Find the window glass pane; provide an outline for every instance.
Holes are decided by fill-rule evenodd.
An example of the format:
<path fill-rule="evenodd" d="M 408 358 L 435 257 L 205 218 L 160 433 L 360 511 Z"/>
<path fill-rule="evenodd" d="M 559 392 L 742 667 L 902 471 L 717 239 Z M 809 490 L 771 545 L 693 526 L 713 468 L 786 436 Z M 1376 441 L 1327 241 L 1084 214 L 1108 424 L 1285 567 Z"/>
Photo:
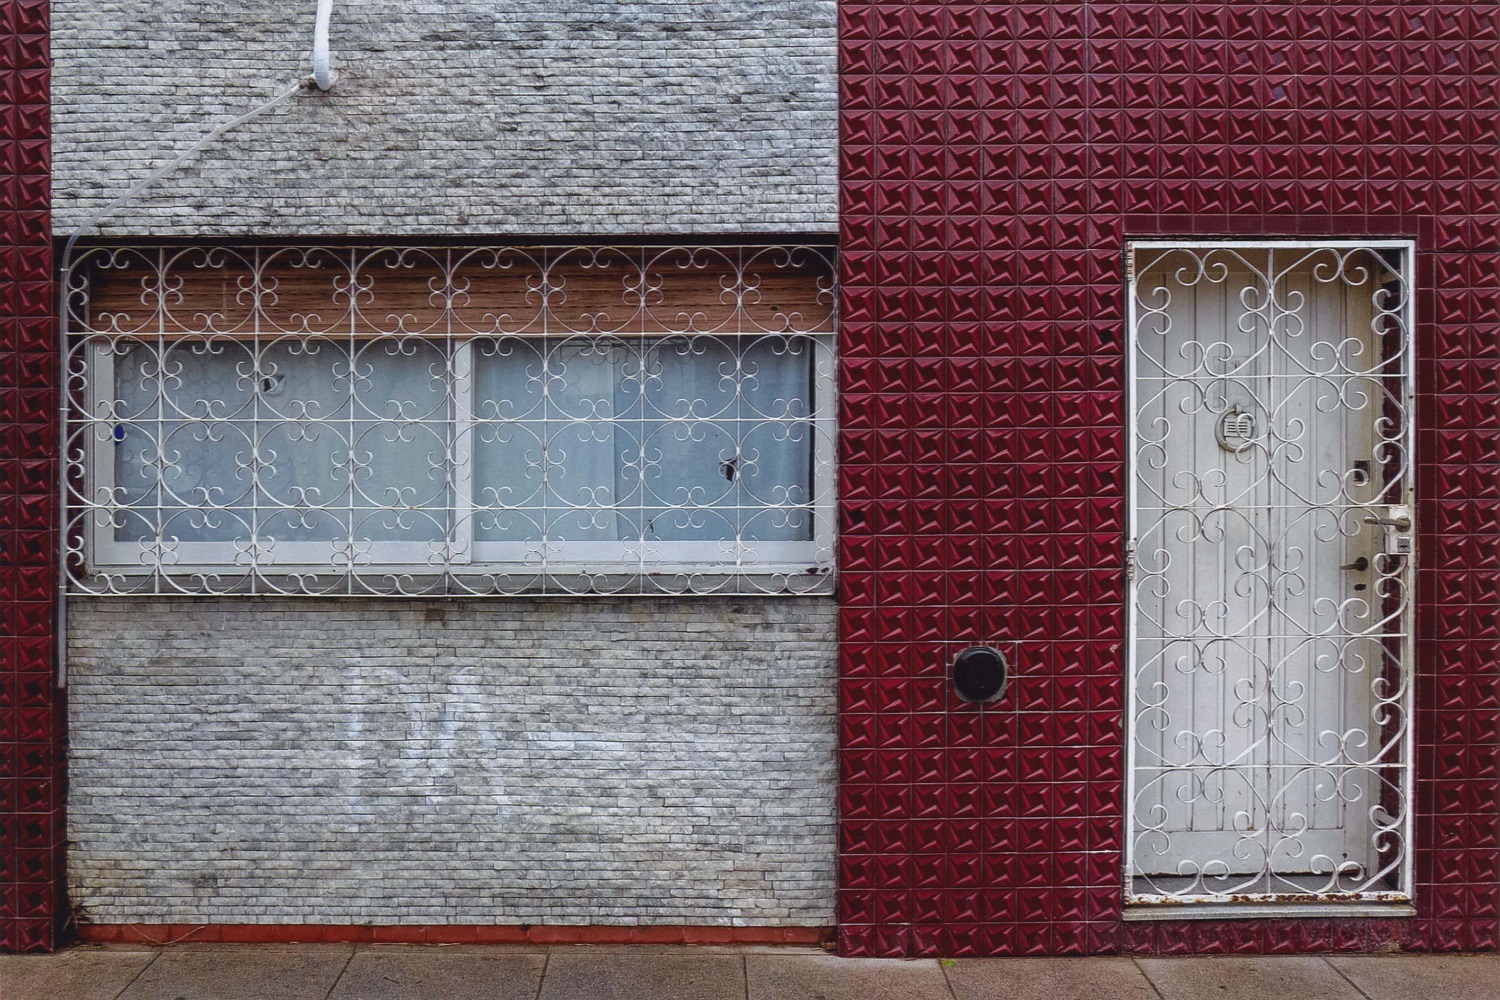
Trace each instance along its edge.
<path fill-rule="evenodd" d="M 624 488 L 640 499 L 642 535 L 648 540 L 733 540 L 738 534 L 738 515 L 734 508 L 737 404 L 736 356 L 727 342 L 707 337 L 673 337 L 644 345 L 638 378 L 625 383 L 640 396 L 637 446 L 627 455 L 629 463 L 620 470 Z"/>
<path fill-rule="evenodd" d="M 274 551 L 276 543 L 316 541 L 435 541 L 447 534 L 448 397 L 444 352 L 422 341 L 374 340 L 358 345 L 353 354 L 346 345 L 313 339 L 278 343 L 255 350 L 250 344 L 225 340 L 136 347 L 115 359 L 115 381 L 122 421 L 113 432 L 116 485 L 130 509 L 117 518 L 116 541 L 246 541 L 253 538 Z"/>
<path fill-rule="evenodd" d="M 640 447 L 621 469 L 624 493 L 640 488 L 644 538 L 668 540 L 795 540 L 811 538 L 812 520 L 804 508 L 811 493 L 811 345 L 791 338 L 733 339 L 675 337 L 651 342 L 643 357 Z"/>
<path fill-rule="evenodd" d="M 608 340 L 594 341 L 582 339 L 563 342 L 548 349 L 545 405 L 546 417 L 544 462 L 548 510 L 546 516 L 546 538 L 568 540 L 613 540 L 619 536 L 614 479 L 616 460 L 613 384 L 622 351 Z"/>
<path fill-rule="evenodd" d="M 619 538 L 615 469 L 617 460 L 614 383 L 626 352 L 615 340 L 585 338 L 551 341 L 504 338 L 475 344 L 474 369 L 473 493 L 475 538 L 484 541 L 615 540 Z"/>
<path fill-rule="evenodd" d="M 476 340 L 473 345 L 473 428 L 472 432 L 474 529 L 476 540 L 517 541 L 540 539 L 544 533 L 546 504 L 543 465 L 546 437 L 544 389 L 547 379 L 547 362 L 543 341 L 505 338 L 492 341 Z"/>
<path fill-rule="evenodd" d="M 185 342 L 158 347 L 129 343 L 113 356 L 117 413 L 121 419 L 113 428 L 114 487 L 119 507 L 115 513 L 115 540 L 153 542 L 157 537 L 190 541 L 227 541 L 251 535 L 255 489 L 248 462 L 254 450 L 253 393 L 249 372 L 255 367 L 252 347 L 238 342 Z"/>
<path fill-rule="evenodd" d="M 474 495 L 476 539 L 484 541 L 735 541 L 811 540 L 813 341 L 803 338 L 666 337 L 631 340 L 577 338 L 550 342 L 509 338 L 478 346 L 475 362 Z"/>
<path fill-rule="evenodd" d="M 743 513 L 741 535 L 745 541 L 811 540 L 813 536 L 814 429 L 811 419 L 815 408 L 814 381 L 817 347 L 810 337 L 764 337 L 748 345 L 741 362 L 740 448 L 743 472 L 737 479 Z"/>
<path fill-rule="evenodd" d="M 258 537 L 282 541 L 329 541 L 348 536 L 348 509 L 352 498 L 347 486 L 348 439 L 355 407 L 351 406 L 347 378 L 336 384 L 337 373 L 349 371 L 349 354 L 342 346 L 314 340 L 293 353 L 288 345 L 278 344 L 261 350 L 253 431 L 259 459 L 257 500 L 260 510 Z"/>

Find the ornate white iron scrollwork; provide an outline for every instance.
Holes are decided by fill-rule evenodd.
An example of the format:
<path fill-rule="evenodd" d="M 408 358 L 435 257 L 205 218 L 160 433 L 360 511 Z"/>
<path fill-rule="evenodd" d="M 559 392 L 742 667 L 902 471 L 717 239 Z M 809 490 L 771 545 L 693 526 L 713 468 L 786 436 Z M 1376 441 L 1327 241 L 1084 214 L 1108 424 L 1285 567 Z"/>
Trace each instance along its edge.
<path fill-rule="evenodd" d="M 1391 901 L 1411 898 L 1411 520 L 1398 527 L 1388 511 L 1409 509 L 1412 498 L 1411 248 L 1404 244 L 1147 244 L 1135 245 L 1129 308 L 1132 415 L 1130 730 L 1126 901 L 1139 904 Z M 1405 549 L 1384 540 L 1390 531 L 1403 534 Z"/>
<path fill-rule="evenodd" d="M 804 593 L 828 589 L 833 568 L 834 287 L 832 249 L 812 246 L 650 247 L 298 247 L 91 248 L 79 254 L 68 273 L 67 572 L 70 589 L 90 594 L 498 595 L 524 593 Z"/>

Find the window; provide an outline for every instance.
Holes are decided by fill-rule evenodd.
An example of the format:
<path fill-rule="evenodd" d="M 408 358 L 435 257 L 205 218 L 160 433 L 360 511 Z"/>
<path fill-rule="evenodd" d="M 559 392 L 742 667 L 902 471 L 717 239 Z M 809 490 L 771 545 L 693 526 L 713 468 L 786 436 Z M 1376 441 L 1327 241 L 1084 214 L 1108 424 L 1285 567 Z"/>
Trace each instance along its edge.
<path fill-rule="evenodd" d="M 69 572 L 74 589 L 97 593 L 331 593 L 396 594 L 802 592 L 826 588 L 832 568 L 833 375 L 831 253 L 818 247 L 530 249 L 390 248 L 94 249 L 71 269 L 69 528 L 77 551 Z"/>

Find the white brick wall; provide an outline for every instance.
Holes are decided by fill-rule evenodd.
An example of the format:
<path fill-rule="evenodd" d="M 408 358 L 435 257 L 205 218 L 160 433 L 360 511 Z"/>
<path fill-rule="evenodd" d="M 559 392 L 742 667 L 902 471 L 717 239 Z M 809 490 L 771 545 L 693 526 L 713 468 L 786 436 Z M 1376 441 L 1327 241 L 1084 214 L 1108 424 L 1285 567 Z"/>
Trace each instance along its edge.
<path fill-rule="evenodd" d="M 832 924 L 835 836 L 835 604 L 829 598 L 632 600 L 536 599 L 401 602 L 238 599 L 74 600 L 70 620 L 70 880 L 73 899 L 96 922 Z"/>
<path fill-rule="evenodd" d="M 102 227 L 105 235 L 306 235 L 519 234 L 558 235 L 827 232 L 836 228 L 835 0 L 447 0 L 443 3 L 364 0 L 335 4 L 330 40 L 340 81 L 329 95 L 304 94 L 226 135 Z M 218 124 L 254 107 L 308 73 L 315 0 L 53 0 L 54 227 L 62 235 Z"/>

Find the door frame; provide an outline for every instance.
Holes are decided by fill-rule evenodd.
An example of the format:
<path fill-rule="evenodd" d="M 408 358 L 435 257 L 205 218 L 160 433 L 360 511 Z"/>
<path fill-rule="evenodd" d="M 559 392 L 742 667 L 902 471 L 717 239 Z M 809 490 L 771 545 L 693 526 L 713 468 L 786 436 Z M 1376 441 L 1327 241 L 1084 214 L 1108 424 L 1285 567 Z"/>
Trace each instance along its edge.
<path fill-rule="evenodd" d="M 1124 249 L 1125 336 L 1124 340 L 1125 492 L 1126 509 L 1124 535 L 1125 587 L 1124 718 L 1125 761 L 1121 882 L 1125 920 L 1217 919 L 1268 918 L 1319 914 L 1344 916 L 1394 917 L 1415 916 L 1414 849 L 1416 798 L 1415 761 L 1415 614 L 1419 541 L 1416 523 L 1411 531 L 1412 548 L 1405 574 L 1407 584 L 1400 625 L 1404 729 L 1402 736 L 1402 775 L 1405 810 L 1401 825 L 1400 890 L 1321 894 L 1280 894 L 1221 896 L 1169 896 L 1134 892 L 1136 757 L 1135 719 L 1138 707 L 1136 685 L 1139 581 L 1135 569 L 1135 547 L 1139 532 L 1136 480 L 1137 454 L 1140 445 L 1137 424 L 1137 332 L 1140 319 L 1136 301 L 1136 251 L 1359 250 L 1398 252 L 1397 272 L 1407 291 L 1399 316 L 1406 332 L 1403 353 L 1405 424 L 1401 439 L 1407 455 L 1408 476 L 1404 496 L 1416 516 L 1418 463 L 1416 448 L 1416 242 L 1410 239 L 1222 239 L 1154 237 L 1127 238 Z"/>

